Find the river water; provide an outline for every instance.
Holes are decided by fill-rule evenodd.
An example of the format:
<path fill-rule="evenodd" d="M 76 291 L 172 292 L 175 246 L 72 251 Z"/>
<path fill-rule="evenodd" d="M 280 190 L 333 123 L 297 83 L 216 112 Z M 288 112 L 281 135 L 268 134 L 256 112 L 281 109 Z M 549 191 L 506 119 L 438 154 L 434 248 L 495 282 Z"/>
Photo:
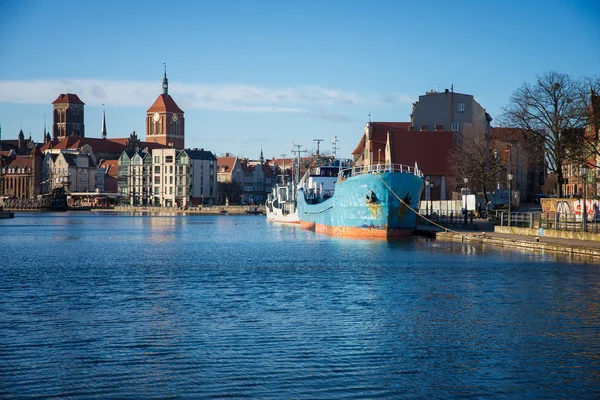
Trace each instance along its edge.
<path fill-rule="evenodd" d="M 319 235 L 292 226 L 273 224 L 258 216 L 143 216 L 109 213 L 18 213 L 14 220 L 0 220 L 0 398 L 195 398 L 314 399 L 472 398 L 599 398 L 600 390 L 600 268 L 592 262 L 557 259 L 551 255 L 416 238 L 392 241 L 344 239 Z"/>

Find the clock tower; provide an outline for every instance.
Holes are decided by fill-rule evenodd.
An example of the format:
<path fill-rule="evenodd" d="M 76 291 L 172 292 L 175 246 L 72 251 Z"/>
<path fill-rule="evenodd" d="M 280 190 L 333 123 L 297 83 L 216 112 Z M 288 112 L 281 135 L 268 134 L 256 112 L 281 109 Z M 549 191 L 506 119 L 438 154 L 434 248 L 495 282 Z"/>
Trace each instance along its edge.
<path fill-rule="evenodd" d="M 146 123 L 146 141 L 158 143 L 178 149 L 184 149 L 184 112 L 180 109 L 172 98 L 168 93 L 168 81 L 165 67 L 164 77 L 162 83 L 163 92 L 158 97 L 151 107 L 147 110 Z"/>

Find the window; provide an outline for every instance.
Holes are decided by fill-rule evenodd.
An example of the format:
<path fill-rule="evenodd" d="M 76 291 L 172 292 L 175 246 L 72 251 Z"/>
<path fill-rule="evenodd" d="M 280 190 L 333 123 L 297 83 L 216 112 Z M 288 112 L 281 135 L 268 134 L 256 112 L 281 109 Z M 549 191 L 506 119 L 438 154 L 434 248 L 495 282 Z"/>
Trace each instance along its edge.
<path fill-rule="evenodd" d="M 168 183 L 173 184 L 173 176 L 168 177 L 171 179 L 169 180 L 170 182 Z"/>
<path fill-rule="evenodd" d="M 443 125 L 437 124 L 435 126 L 435 130 L 438 131 L 440 131 L 444 129 Z"/>
<path fill-rule="evenodd" d="M 160 173 L 160 166 L 155 166 L 155 168 L 154 172 L 156 173 Z"/>
<path fill-rule="evenodd" d="M 451 129 L 456 132 L 460 131 L 459 130 L 459 124 L 457 123 L 452 123 L 451 125 Z"/>
<path fill-rule="evenodd" d="M 159 176 L 155 176 L 154 179 L 154 183 L 156 184 L 160 184 L 160 178 Z"/>
<path fill-rule="evenodd" d="M 458 103 L 458 112 L 462 112 L 461 113 L 465 111 L 465 104 L 461 102 L 462 103 Z"/>
<path fill-rule="evenodd" d="M 169 169 L 170 174 L 173 174 L 173 166 L 171 165 Z"/>
<path fill-rule="evenodd" d="M 173 161 L 173 156 L 166 156 L 165 159 L 165 163 L 172 163 Z"/>
<path fill-rule="evenodd" d="M 169 194 L 173 194 L 173 187 L 171 187 L 173 186 L 169 187 Z"/>
<path fill-rule="evenodd" d="M 154 194 L 159 194 L 159 187 L 155 187 L 154 190 Z"/>
<path fill-rule="evenodd" d="M 425 131 L 429 130 L 428 127 L 428 125 L 421 125 L 420 129 L 421 131 Z"/>
<path fill-rule="evenodd" d="M 160 156 L 155 156 L 154 159 L 154 163 L 158 163 L 156 164 L 160 163 Z"/>

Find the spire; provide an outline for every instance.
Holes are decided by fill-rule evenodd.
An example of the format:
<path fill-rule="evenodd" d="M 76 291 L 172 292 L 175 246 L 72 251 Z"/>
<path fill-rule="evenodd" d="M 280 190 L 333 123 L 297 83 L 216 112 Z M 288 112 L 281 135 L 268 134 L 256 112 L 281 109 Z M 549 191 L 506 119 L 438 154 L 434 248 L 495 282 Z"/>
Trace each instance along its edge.
<path fill-rule="evenodd" d="M 101 132 L 101 137 L 102 139 L 106 139 L 107 137 L 106 125 L 105 118 L 105 111 L 103 107 L 102 125 Z M 104 103 L 103 106 L 104 108 Z"/>
<path fill-rule="evenodd" d="M 163 91 L 163 95 L 169 96 L 168 95 L 168 82 L 166 68 L 166 63 L 162 63 L 164 64 L 164 75 L 162 83 Z"/>
<path fill-rule="evenodd" d="M 261 146 L 260 161 L 261 165 L 264 164 L 264 158 L 263 154 L 262 145 Z"/>

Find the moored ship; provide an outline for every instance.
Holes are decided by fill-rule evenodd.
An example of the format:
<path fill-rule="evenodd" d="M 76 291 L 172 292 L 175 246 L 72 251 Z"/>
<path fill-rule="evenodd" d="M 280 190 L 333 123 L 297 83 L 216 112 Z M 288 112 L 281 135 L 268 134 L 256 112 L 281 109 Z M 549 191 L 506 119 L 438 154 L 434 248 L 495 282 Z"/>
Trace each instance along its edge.
<path fill-rule="evenodd" d="M 299 222 L 296 201 L 296 186 L 290 182 L 283 184 L 278 184 L 272 189 L 272 193 L 269 194 L 265 205 L 267 220 L 284 223 L 291 223 L 298 224 Z"/>
<path fill-rule="evenodd" d="M 308 171 L 298 185 L 297 204 L 300 227 L 320 233 L 343 236 L 388 238 L 409 236 L 413 233 L 416 222 L 418 205 L 424 186 L 422 174 L 417 167 L 397 164 L 382 164 L 363 167 L 342 168 L 338 166 L 321 166 L 312 171 Z"/>

